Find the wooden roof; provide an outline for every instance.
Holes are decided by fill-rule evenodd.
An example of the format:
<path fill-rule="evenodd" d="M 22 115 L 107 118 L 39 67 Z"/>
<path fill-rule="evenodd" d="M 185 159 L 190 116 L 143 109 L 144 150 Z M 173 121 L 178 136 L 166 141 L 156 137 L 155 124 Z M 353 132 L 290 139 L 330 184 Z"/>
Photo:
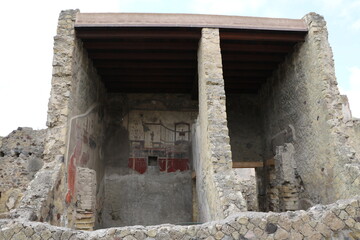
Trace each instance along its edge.
<path fill-rule="evenodd" d="M 295 44 L 303 41 L 308 31 L 302 19 L 259 18 L 249 17 L 182 14 L 146 14 L 124 13 L 109 14 L 89 13 L 78 13 L 75 26 L 76 36 L 81 39 L 106 87 L 109 92 L 122 92 L 155 93 L 159 92 L 176 93 L 197 93 L 197 51 L 202 27 L 213 27 L 220 28 L 220 36 L 224 75 L 226 91 L 234 93 L 256 93 L 260 87 L 283 60 L 285 56 L 291 52 Z"/>

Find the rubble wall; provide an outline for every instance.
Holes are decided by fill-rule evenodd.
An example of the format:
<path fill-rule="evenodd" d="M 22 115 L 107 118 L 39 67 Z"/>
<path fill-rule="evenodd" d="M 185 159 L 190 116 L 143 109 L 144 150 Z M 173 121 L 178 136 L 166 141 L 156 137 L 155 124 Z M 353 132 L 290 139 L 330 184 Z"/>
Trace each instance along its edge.
<path fill-rule="evenodd" d="M 44 143 L 46 132 L 46 130 L 34 130 L 31 128 L 27 128 L 19 127 L 18 129 L 13 131 L 7 136 L 2 138 L 0 142 L 0 213 L 7 213 L 18 206 L 29 183 L 33 180 L 36 173 L 43 165 L 43 157 Z"/>
<path fill-rule="evenodd" d="M 343 198 L 348 198 L 357 194 L 359 189 L 360 173 L 354 150 L 349 146 L 345 130 L 345 126 L 342 121 L 343 117 L 341 106 L 341 97 L 338 90 L 334 70 L 334 65 L 331 49 L 328 42 L 326 24 L 322 16 L 311 13 L 303 17 L 309 28 L 309 32 L 304 42 L 297 45 L 291 55 L 287 56 L 285 60 L 261 90 L 260 95 L 263 117 L 263 128 L 265 132 L 265 155 L 268 160 L 275 155 L 274 149 L 287 143 L 292 143 L 295 149 L 294 158 L 296 166 L 288 171 L 296 171 L 295 175 L 298 179 L 300 195 L 300 208 L 305 208 L 318 203 L 327 204 Z"/>

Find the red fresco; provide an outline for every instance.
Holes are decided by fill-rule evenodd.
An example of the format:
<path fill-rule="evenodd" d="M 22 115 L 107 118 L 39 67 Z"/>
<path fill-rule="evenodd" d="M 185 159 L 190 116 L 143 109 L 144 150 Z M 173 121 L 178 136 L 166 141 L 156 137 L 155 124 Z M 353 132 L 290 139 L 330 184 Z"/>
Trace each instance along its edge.
<path fill-rule="evenodd" d="M 159 168 L 161 172 L 166 171 L 166 158 L 159 158 L 158 162 L 159 164 Z"/>
<path fill-rule="evenodd" d="M 82 141 L 78 141 L 72 155 L 71 154 L 70 160 L 68 164 L 68 192 L 66 196 L 66 202 L 69 203 L 74 195 L 75 191 L 75 187 L 76 169 L 76 163 L 78 160 L 81 154 L 82 148 Z"/>
<path fill-rule="evenodd" d="M 159 168 L 162 172 L 166 171 L 166 161 L 167 163 L 167 172 L 185 171 L 190 169 L 189 163 L 189 159 L 173 159 L 159 158 L 158 163 Z M 147 168 L 146 159 L 144 158 L 129 158 L 129 162 L 128 164 L 129 168 L 131 168 L 137 171 L 142 174 L 146 172 Z"/>
<path fill-rule="evenodd" d="M 189 160 L 187 159 L 167 159 L 168 163 L 167 173 L 168 172 L 174 172 L 178 170 L 183 171 L 189 170 Z"/>
<path fill-rule="evenodd" d="M 131 168 L 135 170 L 141 174 L 145 173 L 147 169 L 147 165 L 146 160 L 145 158 L 129 158 L 128 164 L 129 168 Z"/>

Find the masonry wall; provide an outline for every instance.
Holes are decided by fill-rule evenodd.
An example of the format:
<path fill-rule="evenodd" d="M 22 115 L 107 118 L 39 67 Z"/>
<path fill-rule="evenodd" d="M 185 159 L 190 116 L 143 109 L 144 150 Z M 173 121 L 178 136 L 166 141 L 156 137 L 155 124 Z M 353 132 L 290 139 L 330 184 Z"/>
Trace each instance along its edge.
<path fill-rule="evenodd" d="M 358 161 L 354 155 L 354 151 L 350 146 L 344 133 L 345 127 L 342 121 L 343 117 L 341 110 L 341 98 L 337 86 L 331 49 L 328 43 L 325 22 L 321 16 L 312 13 L 305 16 L 304 19 L 309 26 L 309 32 L 304 43 L 298 44 L 291 55 L 287 57 L 267 83 L 261 90 L 260 95 L 261 112 L 263 113 L 263 125 L 265 140 L 265 159 L 275 157 L 275 165 L 280 163 L 281 159 L 277 147 L 282 146 L 286 147 L 287 143 L 293 145 L 293 155 L 287 155 L 294 159 L 294 164 L 286 166 L 286 171 L 292 172 L 292 184 L 290 193 L 298 191 L 300 198 L 298 207 L 304 209 L 312 205 L 319 203 L 327 204 L 343 198 L 348 198 L 358 194 L 359 184 L 359 169 L 354 162 Z M 282 186 L 286 185 L 288 181 L 283 181 Z"/>
<path fill-rule="evenodd" d="M 228 120 L 228 124 L 232 157 L 232 162 L 263 162 L 263 140 L 262 117 L 258 100 L 258 96 L 255 94 L 226 94 L 227 100 L 226 105 Z"/>
<path fill-rule="evenodd" d="M 19 127 L 18 129 L 13 131 L 7 136 L 0 138 L 0 217 L 1 219 L 1 214 L 8 215 L 10 211 L 18 207 L 30 181 L 32 181 L 37 171 L 40 170 L 43 165 L 43 159 L 44 141 L 46 133 L 46 130 L 34 130 L 30 128 L 25 128 Z"/>
<path fill-rule="evenodd" d="M 165 223 L 192 222 L 192 180 L 191 176 L 192 168 L 192 126 L 198 113 L 197 101 L 191 100 L 191 95 L 177 94 L 109 94 L 107 100 L 106 138 L 104 152 L 106 164 L 105 183 L 105 200 L 101 216 L 102 222 L 99 227 L 103 228 L 107 227 L 133 225 L 151 225 Z"/>
<path fill-rule="evenodd" d="M 71 205 L 76 204 L 75 213 L 69 212 L 69 226 L 81 229 L 92 229 L 96 218 L 96 209 L 100 209 L 102 205 L 104 193 L 102 184 L 104 176 L 104 158 L 101 153 L 103 147 L 104 135 L 103 131 L 104 127 L 104 114 L 105 90 L 96 71 L 82 46 L 82 42 L 78 40 L 75 41 L 72 63 L 72 83 L 69 102 L 69 122 L 67 150 L 66 154 L 67 176 L 67 183 L 68 191 L 66 195 L 66 202 Z"/>
<path fill-rule="evenodd" d="M 99 239 L 103 240 L 108 239 L 183 239 L 273 239 L 277 240 L 290 239 L 356 239 L 360 238 L 360 223 L 359 219 L 360 209 L 360 199 L 356 198 L 343 201 L 339 201 L 333 204 L 326 206 L 319 205 L 312 208 L 307 211 L 301 211 L 281 213 L 273 213 L 275 212 L 264 213 L 244 212 L 233 215 L 223 220 L 210 222 L 199 225 L 186 226 L 172 225 L 167 224 L 154 226 L 131 226 L 105 229 L 94 231 L 78 231 L 66 228 L 55 227 L 44 223 L 26 222 L 19 220 L 0 219 L 0 239 L 52 239 Z"/>

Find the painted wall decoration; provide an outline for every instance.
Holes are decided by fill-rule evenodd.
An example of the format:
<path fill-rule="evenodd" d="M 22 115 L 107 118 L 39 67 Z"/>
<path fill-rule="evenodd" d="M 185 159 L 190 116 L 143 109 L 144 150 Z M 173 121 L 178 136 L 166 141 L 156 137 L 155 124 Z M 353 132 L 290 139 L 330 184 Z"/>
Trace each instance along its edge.
<path fill-rule="evenodd" d="M 130 147 L 130 154 L 128 162 L 128 167 L 133 169 L 142 174 L 146 172 L 149 166 L 157 167 L 162 172 L 168 172 L 185 171 L 190 169 L 190 159 L 191 133 L 190 131 L 191 113 L 187 112 L 155 111 L 142 111 L 136 110 L 130 112 L 128 116 L 128 123 Z"/>
<path fill-rule="evenodd" d="M 67 166 L 68 170 L 67 172 L 68 174 L 68 192 L 66 196 L 66 202 L 70 203 L 75 195 L 76 175 L 77 167 L 83 167 L 94 168 L 96 162 L 99 155 L 98 151 L 99 151 L 98 141 L 96 136 L 99 136 L 99 121 L 97 112 L 94 112 L 85 117 L 76 119 L 73 120 L 71 126 L 69 149 Z"/>

